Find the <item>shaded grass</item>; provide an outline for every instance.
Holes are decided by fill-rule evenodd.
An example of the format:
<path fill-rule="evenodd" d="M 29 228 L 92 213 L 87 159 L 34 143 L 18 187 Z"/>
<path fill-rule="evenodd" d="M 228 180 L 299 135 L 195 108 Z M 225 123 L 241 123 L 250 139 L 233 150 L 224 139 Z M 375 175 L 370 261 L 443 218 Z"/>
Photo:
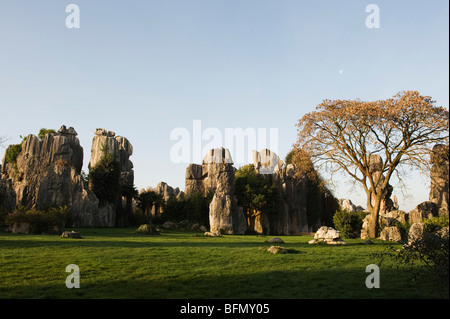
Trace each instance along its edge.
<path fill-rule="evenodd" d="M 160 235 L 140 235 L 135 233 L 135 228 L 93 229 L 75 229 L 82 234 L 83 239 L 62 238 L 55 235 L 23 235 L 0 232 L 0 298 L 180 298 L 224 298 L 228 299 L 255 298 L 305 299 L 312 298 L 448 298 L 448 292 L 437 292 L 430 283 L 412 283 L 409 271 L 380 267 L 381 289 L 368 289 L 365 285 L 366 274 L 365 267 L 370 264 L 377 264 L 379 260 L 373 255 L 384 250 L 384 242 L 375 240 L 373 245 L 364 245 L 361 240 L 347 240 L 348 246 L 308 245 L 311 236 L 278 236 L 286 242 L 281 245 L 294 253 L 277 255 L 270 254 L 265 250 L 272 245 L 263 238 L 251 235 L 243 236 L 206 237 L 194 232 L 165 232 Z M 80 289 L 67 289 L 64 281 L 68 275 L 65 271 L 67 264 L 77 264 L 80 269 Z"/>

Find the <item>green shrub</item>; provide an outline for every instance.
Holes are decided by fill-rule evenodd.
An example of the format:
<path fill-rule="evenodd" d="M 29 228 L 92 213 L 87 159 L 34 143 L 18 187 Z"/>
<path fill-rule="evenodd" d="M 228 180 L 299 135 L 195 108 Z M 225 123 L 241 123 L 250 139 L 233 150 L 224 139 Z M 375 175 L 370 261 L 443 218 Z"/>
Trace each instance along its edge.
<path fill-rule="evenodd" d="M 411 282 L 431 283 L 432 287 L 437 293 L 441 293 L 448 296 L 449 268 L 449 238 L 441 236 L 435 232 L 430 232 L 424 231 L 422 238 L 410 244 L 404 245 L 402 250 L 387 244 L 384 252 L 380 254 L 381 258 L 379 264 L 386 262 L 389 267 L 399 269 L 403 267 L 410 270 Z"/>
<path fill-rule="evenodd" d="M 55 133 L 57 132 L 53 129 L 51 129 L 41 128 L 38 134 L 38 137 L 42 140 L 44 139 L 45 135 L 47 135 L 49 133 Z"/>
<path fill-rule="evenodd" d="M 239 206 L 243 207 L 244 213 L 248 219 L 255 219 L 255 212 L 264 212 L 268 214 L 276 214 L 278 209 L 279 200 L 276 187 L 275 185 L 271 185 L 270 181 L 262 175 L 257 173 L 253 164 L 249 164 L 239 168 L 236 172 L 234 182 L 234 190 Z"/>
<path fill-rule="evenodd" d="M 17 156 L 18 156 L 22 149 L 22 143 L 18 144 L 10 145 L 7 150 L 6 153 L 5 158 L 6 162 L 10 164 L 15 165 L 17 160 Z"/>
<path fill-rule="evenodd" d="M 89 187 L 95 194 L 99 200 L 100 205 L 104 205 L 107 203 L 114 204 L 121 193 L 120 176 L 120 163 L 116 154 L 111 154 L 108 149 L 108 147 L 102 147 L 103 154 L 98 163 L 92 168 L 90 168 L 89 177 Z"/>
<path fill-rule="evenodd" d="M 343 210 L 337 210 L 333 217 L 333 222 L 337 230 L 341 233 L 342 237 L 347 238 L 358 238 L 360 237 L 363 220 L 367 213 L 361 212 L 350 212 Z"/>
<path fill-rule="evenodd" d="M 11 164 L 13 168 L 16 173 L 18 172 L 17 163 L 17 158 L 20 153 L 22 149 L 22 144 L 26 141 L 27 137 L 24 137 L 20 136 L 22 139 L 21 143 L 17 144 L 10 145 L 7 149 L 5 155 L 5 159 L 7 163 Z"/>
<path fill-rule="evenodd" d="M 164 204 L 163 212 L 160 217 L 162 221 L 168 221 L 179 222 L 187 219 L 190 223 L 199 223 L 200 225 L 209 226 L 209 205 L 212 199 L 213 195 L 212 193 L 204 194 L 200 191 L 189 196 L 179 199 L 173 198 Z"/>
<path fill-rule="evenodd" d="M 425 219 L 421 222 L 424 224 L 424 231 L 427 232 L 434 232 L 443 227 L 449 226 L 449 219 L 448 215 L 441 215 L 439 216 Z"/>
<path fill-rule="evenodd" d="M 12 212 L 8 214 L 5 220 L 5 224 L 9 226 L 13 226 L 15 224 L 21 224 L 25 223 L 30 225 L 31 231 L 33 233 L 57 233 L 63 230 L 66 223 L 68 219 L 68 210 L 67 205 L 63 207 L 54 207 L 44 210 L 29 209 L 27 208 L 21 207 Z"/>

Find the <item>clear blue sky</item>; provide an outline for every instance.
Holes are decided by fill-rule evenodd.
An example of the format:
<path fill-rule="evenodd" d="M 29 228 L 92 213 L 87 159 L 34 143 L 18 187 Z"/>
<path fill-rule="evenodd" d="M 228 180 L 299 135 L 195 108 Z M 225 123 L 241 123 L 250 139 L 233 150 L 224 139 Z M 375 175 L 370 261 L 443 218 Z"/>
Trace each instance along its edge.
<path fill-rule="evenodd" d="M 387 98 L 403 90 L 418 90 L 421 94 L 432 96 L 438 104 L 448 108 L 449 98 L 449 30 L 448 1 L 440 0 L 422 1 L 371 1 L 229 0 L 122 1 L 100 0 L 42 1 L 0 0 L 0 135 L 9 137 L 7 144 L 19 142 L 19 136 L 38 132 L 41 127 L 58 129 L 61 125 L 72 126 L 77 130 L 84 152 L 86 172 L 95 128 L 106 128 L 128 138 L 134 147 L 135 184 L 137 188 L 155 186 L 160 180 L 184 190 L 185 163 L 174 164 L 169 153 L 175 142 L 170 140 L 170 133 L 176 128 L 185 128 L 192 133 L 193 120 L 201 120 L 202 128 L 217 128 L 224 134 L 225 128 L 278 128 L 278 154 L 283 160 L 296 138 L 296 122 L 324 99 L 343 98 L 369 100 Z M 401 209 L 410 210 L 417 204 L 428 199 L 427 178 L 411 177 L 408 181 L 410 199 L 399 196 Z M 80 29 L 66 29 L 66 5 L 76 3 L 80 9 Z M 366 28 L 366 6 L 373 3 L 380 7 L 380 29 Z M 355 202 L 365 206 L 364 196 L 349 192 L 346 183 L 333 191 L 339 197 L 351 198 Z"/>

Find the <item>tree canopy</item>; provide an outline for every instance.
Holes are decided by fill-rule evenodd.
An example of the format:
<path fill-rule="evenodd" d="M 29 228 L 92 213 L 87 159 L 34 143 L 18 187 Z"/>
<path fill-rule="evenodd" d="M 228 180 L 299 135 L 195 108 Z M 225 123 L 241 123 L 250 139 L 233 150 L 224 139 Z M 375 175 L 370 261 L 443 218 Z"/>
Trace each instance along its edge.
<path fill-rule="evenodd" d="M 234 183 L 235 193 L 238 200 L 238 205 L 243 207 L 243 209 L 248 221 L 258 216 L 263 210 L 269 213 L 273 212 L 276 208 L 278 202 L 276 189 L 276 185 L 271 185 L 268 179 L 261 175 L 258 175 L 253 164 L 249 164 L 240 168 L 236 171 Z"/>
<path fill-rule="evenodd" d="M 318 168 L 324 168 L 333 174 L 339 171 L 345 172 L 362 186 L 367 196 L 367 208 L 372 214 L 369 236 L 375 237 L 375 233 L 382 196 L 385 192 L 394 173 L 398 175 L 398 168 L 403 165 L 410 165 L 423 170 L 428 168 L 430 152 L 435 143 L 449 143 L 449 111 L 442 107 L 435 106 L 435 102 L 428 96 L 422 96 L 416 91 L 403 91 L 388 99 L 367 102 L 359 100 L 325 100 L 317 106 L 316 110 L 303 116 L 298 122 L 298 139 L 295 146 L 298 151 L 306 154 Z M 377 170 L 382 174 L 374 174 L 371 164 L 371 159 L 375 155 L 379 155 L 383 159 Z"/>

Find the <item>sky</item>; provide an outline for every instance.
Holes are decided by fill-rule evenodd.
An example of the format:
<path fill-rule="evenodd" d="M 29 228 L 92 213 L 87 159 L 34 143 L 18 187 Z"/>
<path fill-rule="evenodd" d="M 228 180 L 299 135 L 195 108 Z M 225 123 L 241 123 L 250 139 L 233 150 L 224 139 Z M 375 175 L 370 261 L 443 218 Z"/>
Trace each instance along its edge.
<path fill-rule="evenodd" d="M 97 0 L 45 1 L 0 0 L 0 136 L 8 138 L 1 151 L 9 144 L 20 143 L 20 135 L 37 134 L 41 128 L 59 129 L 63 125 L 74 127 L 84 151 L 83 170 L 87 171 L 95 128 L 104 128 L 128 139 L 135 149 L 130 159 L 134 165 L 136 189 L 155 187 L 161 180 L 184 191 L 185 171 L 190 162 L 200 164 L 202 155 L 208 148 L 225 146 L 227 131 L 240 129 L 258 133 L 258 148 L 272 138 L 278 155 L 283 160 L 296 141 L 297 129 L 295 125 L 304 114 L 311 112 L 325 99 L 359 99 L 368 101 L 388 98 L 403 90 L 415 90 L 436 100 L 436 105 L 449 107 L 449 3 L 443 0 L 413 1 L 386 1 L 215 0 L 127 1 Z M 429 179 L 410 171 L 407 180 L 407 196 L 403 195 L 392 181 L 401 209 L 408 211 L 429 198 Z M 337 180 L 333 192 L 337 198 L 350 198 L 354 203 L 365 207 L 365 197 L 361 188 L 352 189 L 347 178 L 342 175 Z M 374 12 L 365 8 L 374 3 L 379 9 L 379 28 L 369 28 Z M 75 12 L 65 8 L 70 4 L 76 4 L 79 10 L 79 28 L 71 28 Z M 183 143 L 183 161 L 174 157 L 174 152 Z M 253 159 L 244 157 L 242 163 L 234 163 L 238 167 Z"/>

